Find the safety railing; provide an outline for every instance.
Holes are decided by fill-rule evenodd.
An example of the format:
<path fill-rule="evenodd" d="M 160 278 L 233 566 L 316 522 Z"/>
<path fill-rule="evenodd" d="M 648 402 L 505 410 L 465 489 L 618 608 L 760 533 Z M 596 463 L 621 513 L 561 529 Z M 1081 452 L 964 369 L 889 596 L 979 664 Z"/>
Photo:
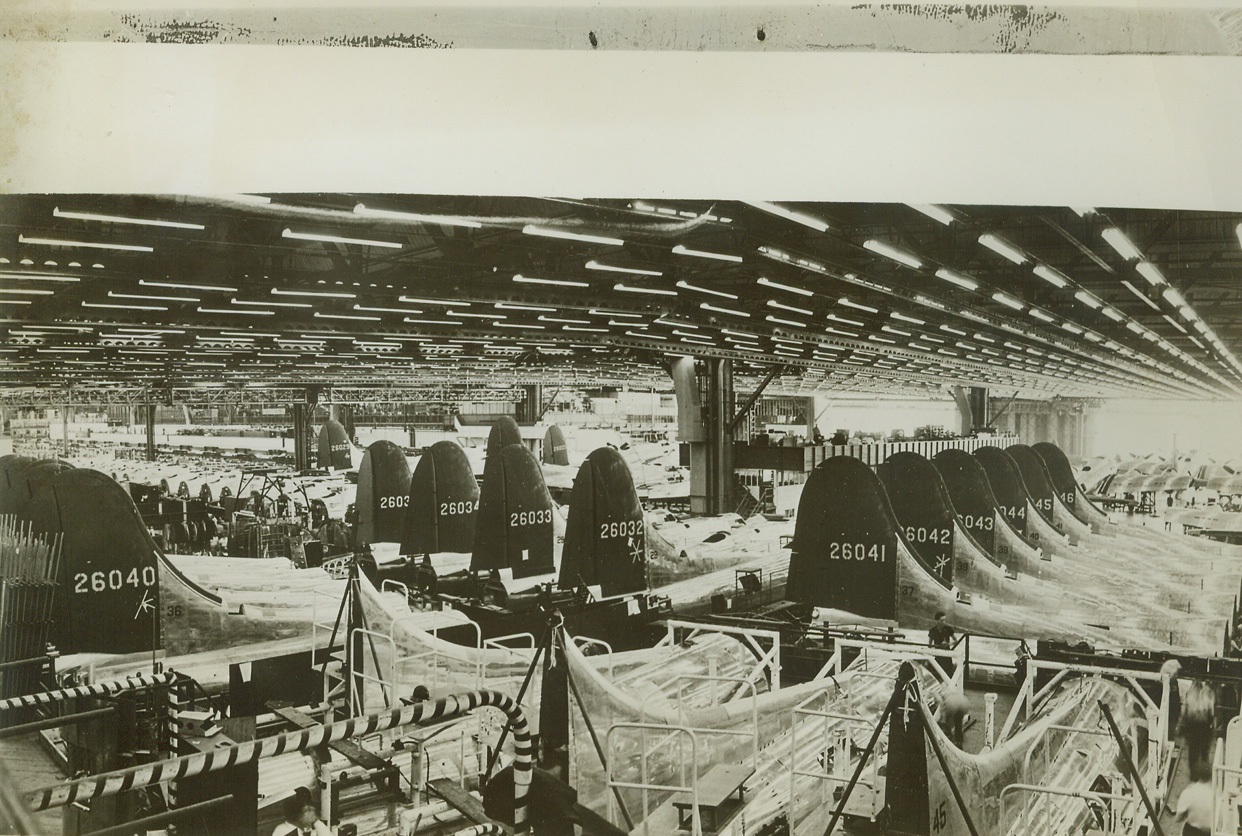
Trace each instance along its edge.
<path fill-rule="evenodd" d="M 411 663 L 419 663 L 418 671 L 428 688 L 441 686 L 445 684 L 449 667 L 447 655 L 432 646 L 423 651 L 400 656 L 394 651 L 392 674 L 394 683 L 402 682 L 405 670 Z M 462 663 L 466 670 L 472 670 L 473 687 L 481 687 L 485 677 L 485 662 L 479 652 L 483 646 L 480 626 L 472 620 L 465 619 L 449 624 L 418 625 L 414 628 L 438 640 L 441 629 L 461 628 L 472 629 L 474 634 L 474 646 L 453 643 L 468 652 L 474 650 L 474 662 Z M 394 619 L 389 626 L 389 637 L 398 647 L 399 629 L 403 624 L 424 618 L 424 614 L 412 612 Z"/>
<path fill-rule="evenodd" d="M 606 779 L 609 790 L 627 789 L 640 791 L 642 795 L 642 822 L 636 830 L 647 836 L 653 832 L 650 828 L 650 793 L 656 792 L 672 794 L 683 792 L 691 795 L 691 836 L 702 836 L 703 830 L 699 807 L 697 771 L 692 767 L 687 778 L 685 750 L 685 742 L 689 740 L 690 752 L 690 764 L 697 766 L 699 747 L 697 732 L 687 727 L 637 722 L 614 723 L 609 729 L 606 736 L 606 745 L 608 753 Z M 648 774 L 648 762 L 645 756 L 641 761 L 639 782 L 618 780 L 614 772 L 620 759 L 615 743 L 618 733 L 627 730 L 640 730 L 644 738 L 641 748 L 645 753 L 649 748 L 645 745 L 646 732 L 659 731 L 664 740 L 676 740 L 678 744 L 677 760 L 680 765 L 679 782 L 675 784 L 653 783 Z M 616 793 L 612 791 L 609 795 L 609 820 L 617 821 Z M 657 836 L 665 836 L 665 831 L 655 830 Z"/>
<path fill-rule="evenodd" d="M 753 681 L 765 674 L 771 691 L 778 691 L 781 686 L 780 680 L 781 666 L 780 656 L 781 638 L 779 632 L 770 630 L 669 620 L 665 637 L 656 646 L 669 646 L 679 644 L 698 635 L 711 634 L 727 635 L 739 640 L 755 654 L 756 662 L 746 679 Z"/>
<path fill-rule="evenodd" d="M 747 737 L 751 738 L 751 762 L 752 768 L 756 767 L 759 747 L 758 716 L 758 692 L 754 682 L 741 677 L 709 675 L 683 674 L 677 678 L 677 704 L 679 716 L 684 724 L 687 719 L 686 715 L 685 686 L 692 682 L 717 682 L 733 684 L 732 697 L 738 700 L 737 692 L 746 689 L 750 690 L 751 712 L 749 729 L 712 729 L 698 728 L 692 729 L 700 735 L 717 735 Z"/>
<path fill-rule="evenodd" d="M 801 797 L 798 791 L 799 778 L 812 778 L 819 790 L 818 807 L 835 801 L 835 787 L 844 788 L 850 781 L 856 758 L 864 747 L 854 745 L 855 732 L 861 740 L 868 740 L 876 728 L 876 719 L 812 706 L 816 702 L 827 698 L 823 692 L 811 696 L 799 703 L 792 712 L 791 745 L 788 773 L 787 821 L 796 821 L 795 806 Z M 868 771 L 860 777 L 851 794 L 844 812 L 874 821 L 885 805 L 883 777 L 879 772 L 882 758 L 871 757 Z M 816 769 L 800 764 L 799 757 L 808 751 L 812 752 Z M 813 738 L 809 743 L 804 739 L 809 733 Z"/>
<path fill-rule="evenodd" d="M 1016 818 L 1009 811 L 1010 798 L 1019 793 L 1035 794 L 1046 798 L 1057 797 L 1076 799 L 1083 803 L 1087 812 L 1097 816 L 1095 824 L 1104 826 L 1088 832 L 1097 832 L 1114 836 L 1135 832 L 1133 826 L 1135 797 L 1113 793 L 1016 783 L 1003 788 L 1000 795 L 1000 820 L 1009 825 L 1009 832 L 1017 834 L 1039 833 L 1043 834 L 1072 833 L 1083 832 L 1081 828 L 1070 829 L 1071 823 L 1063 822 L 1063 829 L 1058 829 L 1055 823 L 1046 822 L 1037 829 L 1031 829 L 1031 817 L 1034 804 L 1026 803 Z"/>
<path fill-rule="evenodd" d="M 1213 793 L 1214 813 L 1211 836 L 1235 836 L 1242 831 L 1242 720 L 1235 716 L 1228 725 L 1226 737 L 1218 740 L 1214 759 L 1211 784 Z"/>
<path fill-rule="evenodd" d="M 997 746 L 1006 740 L 1021 718 L 1029 721 L 1034 708 L 1066 680 L 1071 674 L 1119 679 L 1130 685 L 1132 691 L 1141 701 L 1146 714 L 1149 744 L 1147 785 L 1153 796 L 1164 797 L 1167 793 L 1168 770 L 1172 748 L 1168 742 L 1170 676 L 1159 672 L 1047 661 L 1031 658 L 1026 662 L 1026 674 L 1016 698 L 996 739 Z M 1161 683 L 1162 695 L 1159 703 L 1151 699 L 1140 685 L 1140 681 Z M 1040 670 L 1052 673 L 1052 677 L 1036 692 L 1035 683 Z"/>
<path fill-rule="evenodd" d="M 395 671 L 396 645 L 392 636 L 364 628 L 354 628 L 350 633 L 351 647 L 361 647 L 360 639 L 371 642 L 370 652 L 363 650 L 349 681 L 351 716 L 366 713 L 370 708 L 367 703 L 365 683 L 369 682 L 378 685 L 385 709 L 391 707 L 396 701 Z M 388 644 L 388 665 L 384 666 L 378 658 L 379 654 L 375 650 L 374 643 L 377 639 Z M 374 673 L 368 673 L 366 669 L 368 662 L 375 666 L 387 667 L 387 679 L 378 670 Z"/>

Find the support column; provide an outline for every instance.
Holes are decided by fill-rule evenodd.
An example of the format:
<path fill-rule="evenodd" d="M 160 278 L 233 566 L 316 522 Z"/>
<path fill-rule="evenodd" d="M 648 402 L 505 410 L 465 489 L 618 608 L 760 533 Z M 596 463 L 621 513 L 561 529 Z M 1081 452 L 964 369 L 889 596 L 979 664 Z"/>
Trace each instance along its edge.
<path fill-rule="evenodd" d="M 728 510 L 732 493 L 732 422 L 735 400 L 734 396 L 731 359 L 708 358 L 697 363 L 688 357 L 674 364 L 674 376 L 679 398 L 692 380 L 696 384 L 693 388 L 701 406 L 696 420 L 692 410 L 683 410 L 679 402 L 681 438 L 689 443 L 691 479 L 690 490 L 690 509 L 693 514 L 708 515 L 724 513 Z"/>
<path fill-rule="evenodd" d="M 69 439 L 69 426 L 71 418 L 72 409 L 71 390 L 66 390 L 66 395 L 65 402 L 62 408 L 62 451 L 64 456 L 68 457 L 70 444 Z"/>
<path fill-rule="evenodd" d="M 304 472 L 310 469 L 313 457 L 310 420 L 314 408 L 318 400 L 318 390 L 314 388 L 308 388 L 302 401 L 294 401 L 292 412 L 295 467 L 298 472 Z"/>
<path fill-rule="evenodd" d="M 150 392 L 147 392 L 144 417 L 145 423 L 145 456 L 147 461 L 156 461 L 155 427 L 156 407 L 151 398 Z"/>

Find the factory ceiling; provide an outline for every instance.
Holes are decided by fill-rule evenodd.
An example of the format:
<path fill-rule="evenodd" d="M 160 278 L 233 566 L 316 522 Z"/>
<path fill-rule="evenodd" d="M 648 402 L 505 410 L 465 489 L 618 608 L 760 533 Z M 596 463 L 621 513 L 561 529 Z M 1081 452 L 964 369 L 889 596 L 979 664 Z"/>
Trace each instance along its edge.
<path fill-rule="evenodd" d="M 504 388 L 527 382 L 586 387 L 617 383 L 666 387 L 669 355 L 732 357 L 740 386 L 775 372 L 771 391 L 921 394 L 959 383 L 1036 397 L 1220 398 L 1242 396 L 1242 215 L 1236 213 L 1061 207 L 931 206 L 927 205 L 316 194 L 193 196 L 58 195 L 0 196 L 0 390 L 136 391 L 148 388 L 255 389 L 308 386 L 391 388 L 461 385 Z"/>

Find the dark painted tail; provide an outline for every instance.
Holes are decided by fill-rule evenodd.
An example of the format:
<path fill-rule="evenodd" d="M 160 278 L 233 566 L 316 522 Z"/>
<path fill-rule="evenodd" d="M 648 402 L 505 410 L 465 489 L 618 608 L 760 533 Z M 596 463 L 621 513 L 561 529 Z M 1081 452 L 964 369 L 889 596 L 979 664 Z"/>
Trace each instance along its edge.
<path fill-rule="evenodd" d="M 63 537 L 56 602 L 57 646 L 62 654 L 83 652 L 120 653 L 148 652 L 161 646 L 158 551 L 130 496 L 116 481 L 97 471 L 77 468 L 62 470 L 39 485 L 23 512 L 35 531 L 50 537 L 60 533 Z"/>
<path fill-rule="evenodd" d="M 553 516 L 555 512 L 538 462 L 530 451 L 519 442 L 488 454 L 476 518 L 476 533 L 471 565 L 472 571 L 511 569 L 515 578 L 551 573 L 554 568 L 553 543 L 554 539 Z"/>
<path fill-rule="evenodd" d="M 553 425 L 548 428 L 543 441 L 541 461 L 546 464 L 565 466 L 569 465 L 567 445 L 564 433 L 558 425 Z"/>
<path fill-rule="evenodd" d="M 357 526 L 355 542 L 357 547 L 364 543 L 397 542 L 402 541 L 407 505 L 409 500 L 411 476 L 407 460 L 402 449 L 390 441 L 383 440 L 372 443 L 367 449 L 360 466 L 356 499 Z"/>
<path fill-rule="evenodd" d="M 489 459 L 497 452 L 512 444 L 522 444 L 522 438 L 518 427 L 514 419 L 508 416 L 503 416 L 494 423 L 489 433 L 486 449 L 486 454 Z"/>
<path fill-rule="evenodd" d="M 847 611 L 868 618 L 897 620 L 897 524 L 879 478 L 860 459 L 842 456 L 828 459 L 813 470 L 804 487 L 797 514 L 787 582 L 787 597 L 797 602 Z"/>
<path fill-rule="evenodd" d="M 476 515 L 479 499 L 479 488 L 470 463 L 463 449 L 453 441 L 444 440 L 434 443 L 422 456 L 410 480 L 409 497 L 402 539 L 402 554 L 412 555 L 445 552 L 470 552 L 474 546 Z"/>
<path fill-rule="evenodd" d="M 318 445 L 317 466 L 334 470 L 347 470 L 353 467 L 351 452 L 352 444 L 346 429 L 340 422 L 330 418 L 325 423 L 318 436 Z"/>
<path fill-rule="evenodd" d="M 603 446 L 589 454 L 577 473 L 570 502 L 559 581 L 561 588 L 599 585 L 605 597 L 647 589 L 645 526 L 642 508 L 635 489 L 629 468 L 621 454 L 613 448 Z"/>
<path fill-rule="evenodd" d="M 896 517 L 907 540 L 938 576 L 950 586 L 954 581 L 954 546 L 956 514 L 947 490 L 937 470 L 928 459 L 915 452 L 900 452 L 892 455 L 877 468 Z"/>

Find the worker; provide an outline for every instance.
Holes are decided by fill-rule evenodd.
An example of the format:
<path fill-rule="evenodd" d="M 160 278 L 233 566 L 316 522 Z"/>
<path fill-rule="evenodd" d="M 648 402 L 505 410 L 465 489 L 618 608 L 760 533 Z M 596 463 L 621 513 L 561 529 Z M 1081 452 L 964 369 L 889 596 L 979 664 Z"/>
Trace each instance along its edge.
<path fill-rule="evenodd" d="M 946 621 L 947 615 L 943 610 L 935 613 L 935 623 L 929 631 L 929 645 L 936 648 L 945 649 L 951 649 L 955 633 L 953 629 Z"/>
<path fill-rule="evenodd" d="M 1209 836 L 1212 832 L 1214 809 L 1213 791 L 1207 775 L 1192 775 L 1193 780 L 1183 790 L 1173 810 L 1175 823 L 1182 823 L 1182 836 Z"/>
<path fill-rule="evenodd" d="M 957 748 L 962 748 L 964 736 L 964 719 L 969 709 L 969 704 L 966 698 L 961 692 L 950 690 L 943 696 L 936 715 L 936 719 L 940 727 Z"/>
<path fill-rule="evenodd" d="M 272 836 L 331 836 L 331 830 L 319 817 L 317 808 L 313 802 L 310 791 L 304 787 L 298 787 L 293 795 L 286 798 L 281 805 L 285 820 L 274 829 Z"/>

